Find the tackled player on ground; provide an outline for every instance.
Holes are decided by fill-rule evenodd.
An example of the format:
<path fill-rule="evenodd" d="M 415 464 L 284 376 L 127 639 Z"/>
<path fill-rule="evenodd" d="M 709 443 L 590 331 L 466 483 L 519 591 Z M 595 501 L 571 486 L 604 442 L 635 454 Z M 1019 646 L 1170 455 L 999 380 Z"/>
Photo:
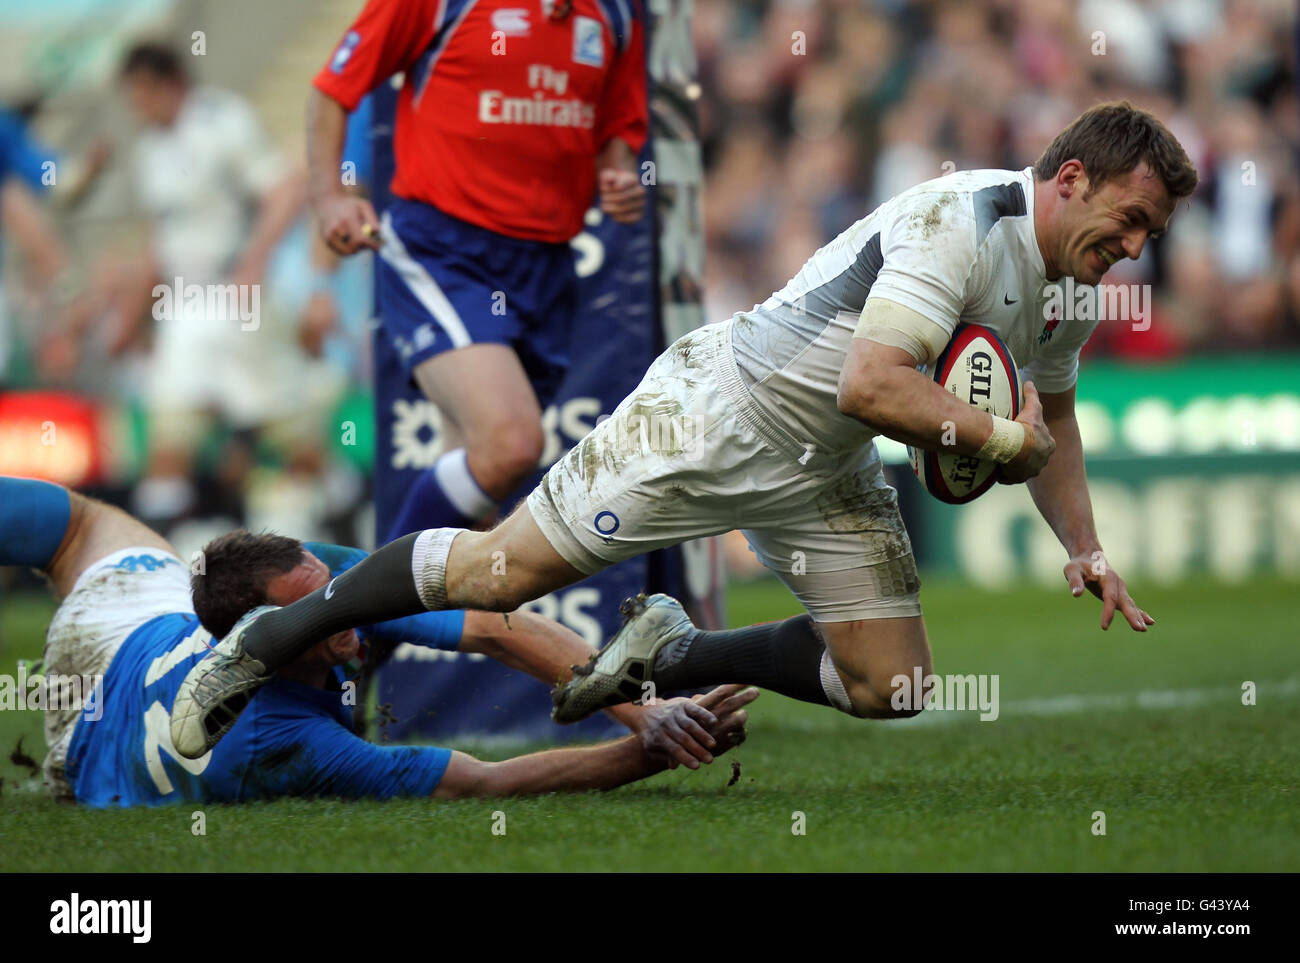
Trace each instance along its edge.
<path fill-rule="evenodd" d="M 60 602 L 49 626 L 42 671 L 47 685 L 45 782 L 53 797 L 99 807 L 198 802 L 240 802 L 283 796 L 358 798 L 504 796 L 614 787 L 680 764 L 697 769 L 742 740 L 745 709 L 757 691 L 723 687 L 700 697 L 622 706 L 610 713 L 636 734 L 597 745 L 560 749 L 489 763 L 440 746 L 375 746 L 352 732 L 347 669 L 367 647 L 406 642 L 451 651 L 483 653 L 551 684 L 592 651 L 573 631 L 530 612 L 515 612 L 508 622 L 496 613 L 444 611 L 327 634 L 284 666 L 222 743 L 194 760 L 176 754 L 169 732 L 169 712 L 184 675 L 211 649 L 211 629 L 223 633 L 247 607 L 291 602 L 321 587 L 366 556 L 359 550 L 240 531 L 214 540 L 193 566 L 183 563 L 167 541 L 126 513 L 48 482 L 0 476 L 0 564 L 33 567 L 47 574 Z"/>

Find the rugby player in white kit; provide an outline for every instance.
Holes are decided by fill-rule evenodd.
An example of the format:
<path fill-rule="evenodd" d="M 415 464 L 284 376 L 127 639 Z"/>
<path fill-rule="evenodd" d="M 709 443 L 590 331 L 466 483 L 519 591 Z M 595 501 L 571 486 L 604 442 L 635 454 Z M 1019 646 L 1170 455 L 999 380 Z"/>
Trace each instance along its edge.
<path fill-rule="evenodd" d="M 206 751 L 265 677 L 311 642 L 351 624 L 450 606 L 507 611 L 623 559 L 679 542 L 740 528 L 761 560 L 797 595 L 809 614 L 777 623 L 716 632 L 697 630 L 674 600 L 659 595 L 633 605 L 630 620 L 597 657 L 555 690 L 555 719 L 565 723 L 645 693 L 729 682 L 748 683 L 867 718 L 893 718 L 917 712 L 891 706 L 892 678 L 932 670 L 912 550 L 873 440 L 878 433 L 919 448 L 995 459 L 1003 482 L 1028 482 L 1035 503 L 1066 549 L 1065 577 L 1075 597 L 1086 588 L 1103 601 L 1103 630 L 1118 610 L 1136 632 L 1155 623 L 1129 596 L 1123 579 L 1100 559 L 1074 405 L 1079 353 L 1097 322 L 1046 316 L 1052 283 L 1066 277 L 1094 286 L 1117 259 L 1139 257 L 1147 240 L 1165 230 L 1178 200 L 1194 191 L 1198 174 L 1174 136 L 1152 115 L 1125 104 L 1100 104 L 1081 115 L 1055 139 L 1032 169 L 959 172 L 917 186 L 889 200 L 814 254 L 791 283 L 754 309 L 687 334 L 656 359 L 635 392 L 551 469 L 520 509 L 489 533 L 434 528 L 392 542 L 326 588 L 288 607 L 245 619 L 186 680 L 171 719 L 178 750 Z M 1026 377 L 1024 406 L 1015 421 L 996 418 L 949 395 L 924 373 L 963 320 L 988 326 L 1003 338 Z M 671 427 L 647 445 L 646 424 Z"/>

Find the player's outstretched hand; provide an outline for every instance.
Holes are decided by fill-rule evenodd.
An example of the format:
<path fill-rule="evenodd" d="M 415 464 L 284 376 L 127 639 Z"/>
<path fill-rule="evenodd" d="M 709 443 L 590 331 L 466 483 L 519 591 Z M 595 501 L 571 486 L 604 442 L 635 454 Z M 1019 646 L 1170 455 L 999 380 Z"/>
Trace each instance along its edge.
<path fill-rule="evenodd" d="M 649 755 L 665 760 L 672 769 L 681 764 L 695 770 L 744 741 L 747 715 L 743 707 L 757 698 L 758 690 L 741 686 L 722 686 L 704 695 L 689 699 L 652 700 L 646 704 L 644 723 L 637 734 L 642 747 Z"/>
<path fill-rule="evenodd" d="M 635 172 L 620 168 L 608 167 L 598 171 L 598 187 L 602 212 L 617 222 L 627 224 L 635 223 L 643 216 L 645 207 L 644 190 Z"/>
<path fill-rule="evenodd" d="M 998 481 L 1005 484 L 1019 484 L 1037 476 L 1044 468 L 1057 445 L 1044 421 L 1042 405 L 1036 387 L 1031 380 L 1024 383 L 1024 404 L 1015 421 L 1023 425 L 1026 431 L 1025 441 L 1020 453 L 1011 461 L 999 466 Z"/>
<path fill-rule="evenodd" d="M 340 193 L 316 202 L 316 211 L 320 235 L 330 249 L 339 255 L 350 255 L 363 248 L 380 250 L 379 219 L 369 201 L 361 197 Z"/>
<path fill-rule="evenodd" d="M 1102 552 L 1096 551 L 1089 554 L 1076 555 L 1067 562 L 1063 571 L 1074 597 L 1081 596 L 1085 588 L 1103 602 L 1100 626 L 1103 630 L 1109 629 L 1117 608 L 1135 631 L 1144 632 L 1155 623 L 1154 618 L 1136 604 L 1129 594 L 1124 580 L 1107 562 Z"/>
<path fill-rule="evenodd" d="M 718 719 L 717 725 L 710 731 L 719 745 L 714 754 L 720 755 L 744 742 L 747 735 L 746 728 L 748 717 L 745 707 L 758 698 L 760 690 L 753 686 L 732 684 L 717 687 L 707 693 L 693 697 L 693 701 L 711 711 Z"/>

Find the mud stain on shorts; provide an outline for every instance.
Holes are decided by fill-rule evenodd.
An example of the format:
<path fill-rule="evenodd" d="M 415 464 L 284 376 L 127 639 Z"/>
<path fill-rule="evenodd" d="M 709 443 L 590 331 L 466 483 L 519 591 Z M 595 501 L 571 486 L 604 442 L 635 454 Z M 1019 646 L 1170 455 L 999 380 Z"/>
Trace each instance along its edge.
<path fill-rule="evenodd" d="M 616 439 L 613 443 L 595 437 L 596 433 L 591 433 L 576 447 L 574 465 L 578 476 L 585 484 L 588 494 L 592 494 L 602 479 L 602 475 L 617 476 L 625 463 L 626 455 L 620 448 Z"/>
<path fill-rule="evenodd" d="M 911 553 L 911 546 L 898 512 L 893 489 L 874 487 L 872 478 L 854 475 L 839 480 L 824 488 L 817 496 L 815 505 L 830 530 L 839 533 L 860 535 L 868 560 L 892 560 Z"/>
<path fill-rule="evenodd" d="M 682 505 L 689 497 L 689 491 L 684 485 L 676 483 L 665 486 L 659 498 L 657 509 L 661 514 L 669 514 L 680 509 Z"/>

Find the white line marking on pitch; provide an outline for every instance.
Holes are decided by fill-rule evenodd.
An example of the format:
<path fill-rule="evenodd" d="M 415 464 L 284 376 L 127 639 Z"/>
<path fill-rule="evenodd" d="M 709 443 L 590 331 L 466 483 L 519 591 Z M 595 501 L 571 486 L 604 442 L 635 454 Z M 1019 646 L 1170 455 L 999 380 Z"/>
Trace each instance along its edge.
<path fill-rule="evenodd" d="M 1221 687 L 1166 690 L 1140 690 L 1134 693 L 1105 693 L 1058 696 L 1005 702 L 1001 707 L 1003 712 L 1018 715 L 1048 716 L 1093 711 L 1099 709 L 1129 709 L 1152 710 L 1201 706 L 1231 699 L 1239 702 L 1243 690 L 1239 685 L 1235 687 Z M 1267 697 L 1294 697 L 1300 693 L 1300 677 L 1293 677 L 1278 683 L 1257 683 L 1256 696 L 1257 702 L 1262 689 Z"/>
<path fill-rule="evenodd" d="M 1158 710 L 1195 707 L 1230 702 L 1240 704 L 1242 689 L 1238 686 L 1161 690 L 1147 689 L 1124 693 L 1088 693 L 1016 700 L 1000 700 L 998 721 L 1007 717 L 1054 716 L 1109 710 Z M 891 722 L 887 729 L 899 731 L 953 723 L 978 721 L 979 709 L 953 710 L 927 710 L 910 719 Z M 1256 699 L 1258 703 L 1281 698 L 1290 699 L 1300 695 L 1300 675 L 1278 682 L 1257 682 Z M 824 718 L 820 715 L 815 719 L 782 720 L 771 724 L 780 728 L 807 730 L 842 727 L 843 720 L 837 717 Z"/>

